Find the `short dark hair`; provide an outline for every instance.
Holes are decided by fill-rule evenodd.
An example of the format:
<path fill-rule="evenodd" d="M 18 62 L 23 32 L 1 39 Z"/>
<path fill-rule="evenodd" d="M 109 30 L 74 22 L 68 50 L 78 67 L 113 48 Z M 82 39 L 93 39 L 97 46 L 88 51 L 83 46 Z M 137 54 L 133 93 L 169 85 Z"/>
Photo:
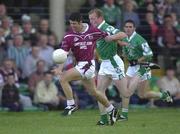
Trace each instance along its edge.
<path fill-rule="evenodd" d="M 175 70 L 175 67 L 171 65 L 169 67 L 168 65 L 165 69 L 166 71 L 169 70 Z"/>
<path fill-rule="evenodd" d="M 171 18 L 173 17 L 169 14 L 165 14 L 164 16 L 164 20 L 166 18 Z"/>
<path fill-rule="evenodd" d="M 130 19 L 129 19 L 125 21 L 124 24 L 125 26 L 126 23 L 130 23 L 133 24 L 134 27 L 136 27 L 136 25 L 134 21 Z"/>
<path fill-rule="evenodd" d="M 15 77 L 13 72 L 11 73 L 9 73 L 4 76 L 10 77 L 11 76 Z"/>
<path fill-rule="evenodd" d="M 79 22 L 83 20 L 82 16 L 79 12 L 75 12 L 71 14 L 69 18 L 69 20 L 74 21 L 75 21 Z"/>
<path fill-rule="evenodd" d="M 154 14 L 153 11 L 148 11 L 150 10 L 146 11 L 146 15 L 148 13 Z"/>

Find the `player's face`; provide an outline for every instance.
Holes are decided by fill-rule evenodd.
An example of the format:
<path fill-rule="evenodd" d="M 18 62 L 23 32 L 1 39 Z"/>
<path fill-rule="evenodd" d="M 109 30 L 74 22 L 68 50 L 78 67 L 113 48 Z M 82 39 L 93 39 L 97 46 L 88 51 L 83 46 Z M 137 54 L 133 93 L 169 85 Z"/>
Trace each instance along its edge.
<path fill-rule="evenodd" d="M 131 23 L 126 23 L 124 27 L 124 29 L 125 33 L 129 36 L 131 36 L 135 30 L 135 28 L 133 24 Z"/>
<path fill-rule="evenodd" d="M 96 14 L 97 13 L 93 13 L 89 15 L 89 19 L 91 24 L 92 25 L 96 27 L 101 23 L 100 21 L 100 17 L 98 18 Z"/>
<path fill-rule="evenodd" d="M 81 30 L 81 22 L 73 21 L 70 20 L 69 23 L 70 21 L 70 25 L 73 31 L 78 32 L 82 31 Z"/>

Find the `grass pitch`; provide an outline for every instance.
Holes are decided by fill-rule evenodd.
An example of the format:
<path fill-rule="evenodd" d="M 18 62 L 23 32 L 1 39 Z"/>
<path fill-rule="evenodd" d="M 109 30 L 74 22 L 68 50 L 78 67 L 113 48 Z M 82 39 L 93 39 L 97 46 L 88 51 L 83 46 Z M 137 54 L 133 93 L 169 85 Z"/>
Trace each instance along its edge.
<path fill-rule="evenodd" d="M 97 126 L 95 125 L 99 118 L 98 110 L 80 110 L 76 112 L 70 117 L 62 117 L 59 112 L 24 112 L 20 113 L 0 112 L 0 134 L 180 134 L 180 109 L 130 109 L 129 118 L 128 122 L 118 122 L 113 126 Z"/>

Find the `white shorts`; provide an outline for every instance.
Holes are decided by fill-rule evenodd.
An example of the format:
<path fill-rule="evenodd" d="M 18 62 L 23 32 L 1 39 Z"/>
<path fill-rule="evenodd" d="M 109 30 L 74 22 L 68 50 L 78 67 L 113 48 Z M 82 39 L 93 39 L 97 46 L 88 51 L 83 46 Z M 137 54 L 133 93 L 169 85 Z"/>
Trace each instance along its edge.
<path fill-rule="evenodd" d="M 114 80 L 119 80 L 125 77 L 124 68 L 124 63 L 121 58 L 117 55 L 116 55 L 113 57 L 115 61 L 118 66 L 119 67 L 114 67 L 111 62 L 110 60 L 102 60 L 102 62 L 100 66 L 100 71 L 99 69 L 98 75 L 105 75 L 110 77 Z"/>
<path fill-rule="evenodd" d="M 130 77 L 135 77 L 133 76 L 137 75 L 137 73 L 140 67 L 140 65 L 136 65 L 134 66 L 129 66 L 127 70 L 126 75 Z M 141 78 L 142 81 L 147 80 L 151 78 L 151 71 L 148 71 L 148 72 L 144 74 Z"/>
<path fill-rule="evenodd" d="M 95 75 L 95 61 L 93 60 L 91 60 L 91 64 L 92 63 L 89 67 L 88 65 L 88 61 L 79 61 L 75 67 L 76 70 L 77 68 L 77 70 L 81 75 L 83 78 L 90 79 L 94 77 Z M 88 67 L 85 67 L 86 66 Z"/>

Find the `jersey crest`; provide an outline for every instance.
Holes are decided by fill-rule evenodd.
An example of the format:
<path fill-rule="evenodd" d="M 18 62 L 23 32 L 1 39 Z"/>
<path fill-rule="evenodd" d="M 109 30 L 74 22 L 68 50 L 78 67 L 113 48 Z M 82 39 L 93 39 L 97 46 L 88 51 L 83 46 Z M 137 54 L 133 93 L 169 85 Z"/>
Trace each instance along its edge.
<path fill-rule="evenodd" d="M 74 40 L 72 41 L 76 42 L 80 39 L 78 37 L 74 37 Z"/>

